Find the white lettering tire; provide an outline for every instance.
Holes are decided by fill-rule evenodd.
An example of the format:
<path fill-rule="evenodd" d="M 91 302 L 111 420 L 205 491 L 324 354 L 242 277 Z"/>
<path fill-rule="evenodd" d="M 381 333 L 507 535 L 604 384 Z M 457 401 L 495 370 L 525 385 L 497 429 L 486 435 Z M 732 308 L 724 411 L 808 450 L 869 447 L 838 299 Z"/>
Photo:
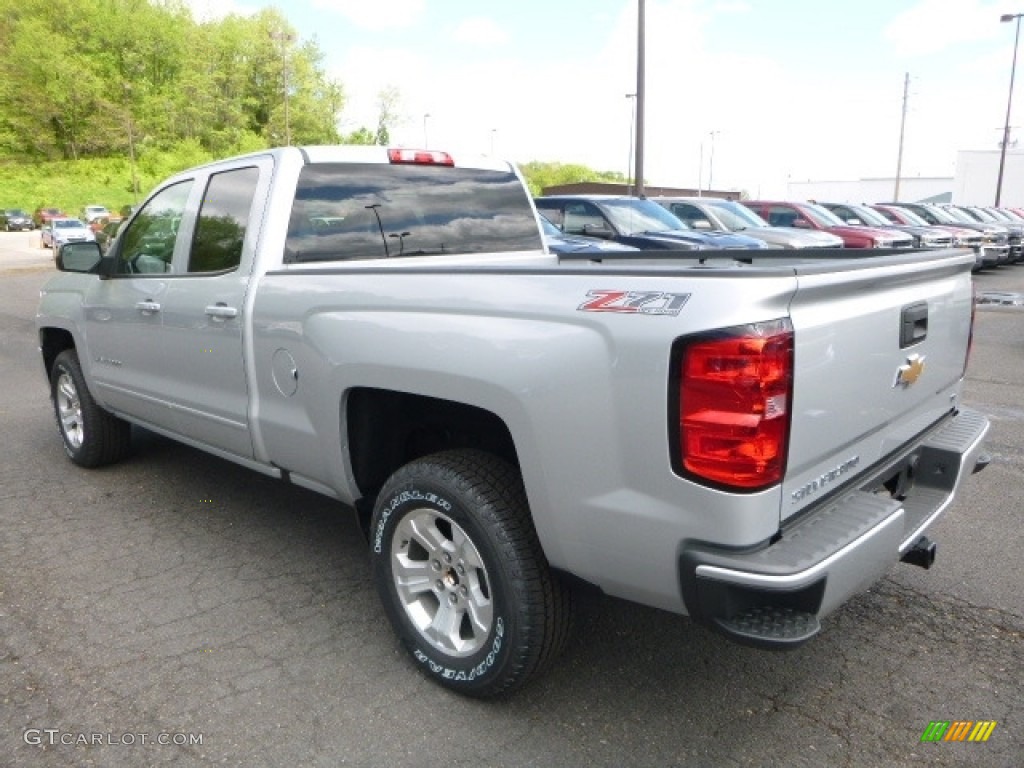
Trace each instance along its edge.
<path fill-rule="evenodd" d="M 505 461 L 480 451 L 458 450 L 431 455 L 409 463 L 394 473 L 379 494 L 370 527 L 373 576 L 390 621 L 417 666 L 431 679 L 462 694 L 484 697 L 507 693 L 521 686 L 560 652 L 569 636 L 572 614 L 571 593 L 549 569 L 530 517 L 519 473 Z"/>

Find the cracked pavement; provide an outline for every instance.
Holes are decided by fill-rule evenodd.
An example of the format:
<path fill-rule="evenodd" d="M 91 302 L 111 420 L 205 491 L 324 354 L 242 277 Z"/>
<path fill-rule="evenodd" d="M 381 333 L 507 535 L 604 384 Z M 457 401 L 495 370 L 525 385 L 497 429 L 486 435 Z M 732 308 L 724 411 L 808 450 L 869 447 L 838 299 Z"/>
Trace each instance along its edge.
<path fill-rule="evenodd" d="M 53 420 L 31 322 L 38 290 L 47 272 L 0 273 L 0 756 L 10 766 L 469 766 L 957 766 L 1019 766 L 1024 749 L 1024 606 L 1021 574 L 1024 443 L 1024 310 L 980 308 L 965 401 L 992 417 L 992 466 L 974 478 L 935 531 L 939 557 L 930 572 L 900 564 L 873 588 L 825 620 L 822 635 L 798 651 L 781 655 L 735 646 L 679 617 L 614 600 L 587 609 L 574 644 L 552 670 L 510 700 L 484 703 L 454 697 L 426 680 L 405 657 L 389 629 L 370 581 L 364 542 L 344 507 L 137 429 L 130 459 L 97 472 L 78 469 L 65 459 Z M 997 720 L 988 743 L 920 743 L 920 735 L 931 720 Z M 71 735 L 103 734 L 121 742 L 71 745 L 25 743 L 45 728 Z M 1024 287 L 1024 265 L 977 277 L 986 290 L 1021 291 Z M 140 734 L 201 734 L 202 744 L 140 744 Z"/>

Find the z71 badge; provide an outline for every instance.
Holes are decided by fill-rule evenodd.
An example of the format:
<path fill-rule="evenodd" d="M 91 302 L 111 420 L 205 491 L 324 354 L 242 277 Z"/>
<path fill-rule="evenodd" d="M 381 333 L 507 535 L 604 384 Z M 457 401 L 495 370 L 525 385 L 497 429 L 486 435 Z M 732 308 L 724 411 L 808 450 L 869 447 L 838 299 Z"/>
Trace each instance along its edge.
<path fill-rule="evenodd" d="M 578 311 L 677 316 L 690 297 L 690 293 L 675 293 L 611 290 L 590 290 L 587 294 L 587 301 L 578 306 Z"/>

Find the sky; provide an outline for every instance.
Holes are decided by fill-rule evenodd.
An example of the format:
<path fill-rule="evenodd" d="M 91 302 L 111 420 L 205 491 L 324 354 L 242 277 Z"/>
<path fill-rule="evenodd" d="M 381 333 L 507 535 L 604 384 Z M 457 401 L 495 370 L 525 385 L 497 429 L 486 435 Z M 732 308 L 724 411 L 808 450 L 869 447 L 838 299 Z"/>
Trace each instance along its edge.
<path fill-rule="evenodd" d="M 647 184 L 743 190 L 753 197 L 785 196 L 788 182 L 894 177 L 898 158 L 905 75 L 910 74 L 901 177 L 954 176 L 957 150 L 998 149 L 1006 117 L 1016 24 L 999 22 L 1002 14 L 1024 12 L 1024 0 L 646 0 L 644 174 Z M 347 100 L 339 125 L 343 133 L 377 124 L 378 94 L 389 86 L 399 91 L 398 120 L 391 130 L 392 143 L 453 151 L 492 153 L 516 162 L 556 161 L 629 174 L 635 124 L 633 95 L 637 89 L 637 0 L 277 0 L 188 0 L 198 17 L 277 7 L 305 41 L 314 40 L 325 56 L 324 68 L 343 85 Z M 1024 137 L 1024 93 L 1016 93 L 1011 134 Z"/>

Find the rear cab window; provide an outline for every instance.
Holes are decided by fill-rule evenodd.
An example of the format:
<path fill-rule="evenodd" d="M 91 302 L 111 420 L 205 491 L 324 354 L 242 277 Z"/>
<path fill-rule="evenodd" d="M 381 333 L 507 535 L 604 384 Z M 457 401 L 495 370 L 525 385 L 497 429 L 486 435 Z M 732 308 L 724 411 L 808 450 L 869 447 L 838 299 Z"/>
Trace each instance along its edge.
<path fill-rule="evenodd" d="M 543 249 L 538 223 L 523 184 L 513 172 L 468 168 L 408 165 L 318 163 L 305 166 L 300 173 L 286 241 L 284 263 L 375 259 L 417 256 L 507 252 Z"/>

